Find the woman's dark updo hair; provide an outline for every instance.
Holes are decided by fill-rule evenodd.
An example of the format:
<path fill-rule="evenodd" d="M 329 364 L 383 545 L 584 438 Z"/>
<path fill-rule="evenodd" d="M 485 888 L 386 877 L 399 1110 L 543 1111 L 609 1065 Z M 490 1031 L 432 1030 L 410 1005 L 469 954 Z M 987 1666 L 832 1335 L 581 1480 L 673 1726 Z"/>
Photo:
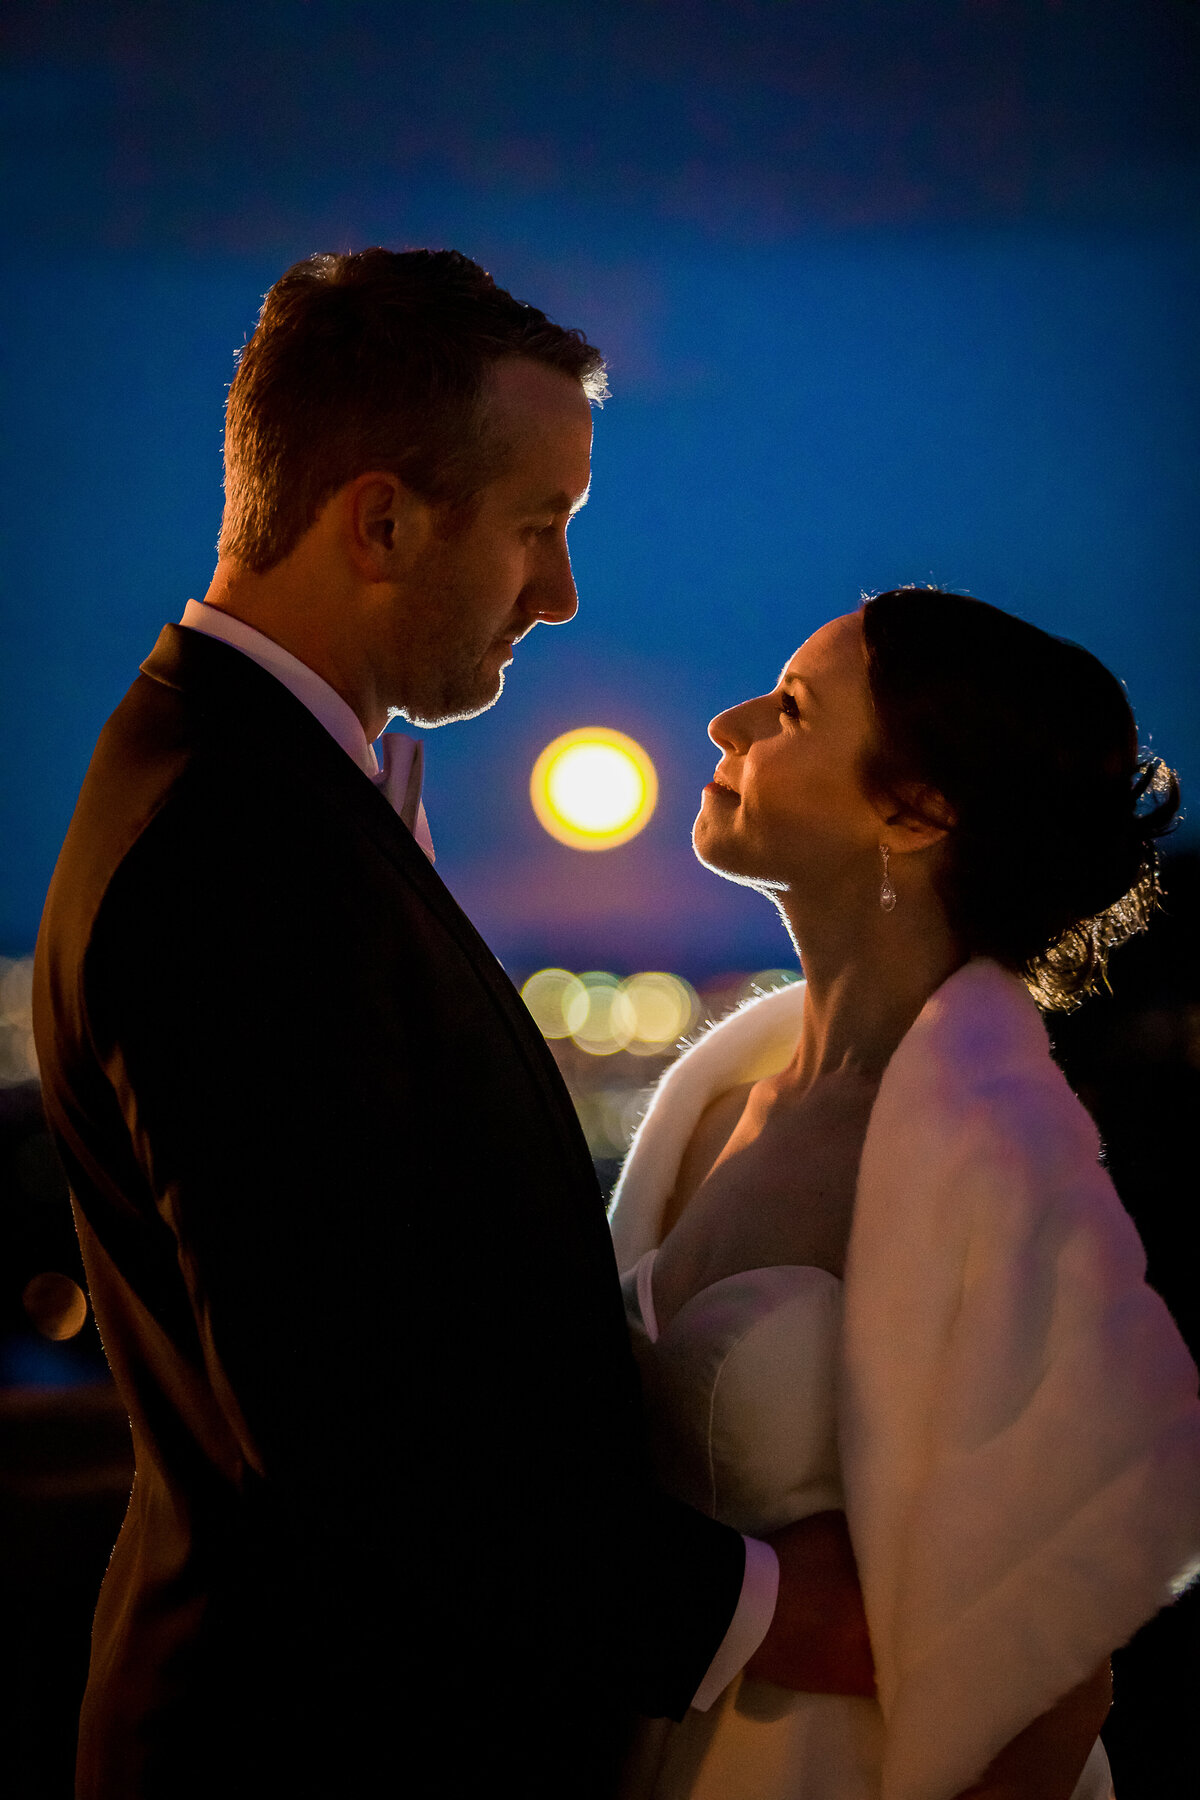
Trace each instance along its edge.
<path fill-rule="evenodd" d="M 976 599 L 931 588 L 908 587 L 863 600 L 862 620 L 877 739 L 864 768 L 869 790 L 909 812 L 944 824 L 946 807 L 952 820 L 936 881 L 950 924 L 968 954 L 985 955 L 1022 974 L 1039 1005 L 1069 1010 L 1095 989 L 1104 975 L 1107 952 L 1146 926 L 1160 895 L 1155 842 L 1179 810 L 1178 778 L 1161 760 L 1139 754 L 1135 720 L 1121 683 L 1088 651 Z"/>

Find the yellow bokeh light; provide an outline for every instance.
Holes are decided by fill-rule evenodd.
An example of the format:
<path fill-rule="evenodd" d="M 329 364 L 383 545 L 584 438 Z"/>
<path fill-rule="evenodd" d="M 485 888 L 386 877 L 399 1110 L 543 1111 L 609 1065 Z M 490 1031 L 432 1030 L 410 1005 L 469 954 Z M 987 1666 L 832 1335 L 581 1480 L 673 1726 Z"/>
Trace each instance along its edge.
<path fill-rule="evenodd" d="M 550 835 L 571 847 L 588 850 L 607 849 L 628 841 L 642 829 L 652 815 L 657 799 L 657 775 L 646 751 L 627 735 L 605 727 L 583 727 L 556 738 L 539 756 L 531 774 L 530 793 L 535 816 Z"/>
<path fill-rule="evenodd" d="M 539 970 L 528 978 L 521 990 L 521 995 L 544 1037 L 551 1040 L 566 1038 L 586 1020 L 589 1005 L 587 991 L 582 982 L 569 971 L 555 967 Z"/>
<path fill-rule="evenodd" d="M 587 995 L 587 1010 L 571 1031 L 572 1039 L 579 1048 L 592 1055 L 608 1056 L 625 1047 L 636 1032 L 636 1016 L 623 990 L 623 985 L 616 976 L 604 971 L 589 971 L 578 977 Z"/>
<path fill-rule="evenodd" d="M 525 981 L 520 994 L 544 1037 L 551 1040 L 571 1038 L 578 1048 L 593 1056 L 609 1056 L 623 1049 L 638 1057 L 660 1056 L 671 1049 L 699 1018 L 702 1010 L 694 988 L 680 977 L 663 971 L 640 972 L 622 980 L 608 971 L 591 971 L 578 975 L 557 966 L 537 970 Z"/>
<path fill-rule="evenodd" d="M 700 1011 L 699 1000 L 691 985 L 677 976 L 659 970 L 632 975 L 622 985 L 622 991 L 633 1012 L 635 1027 L 626 1048 L 636 1055 L 657 1055 L 669 1048 L 690 1029 Z"/>

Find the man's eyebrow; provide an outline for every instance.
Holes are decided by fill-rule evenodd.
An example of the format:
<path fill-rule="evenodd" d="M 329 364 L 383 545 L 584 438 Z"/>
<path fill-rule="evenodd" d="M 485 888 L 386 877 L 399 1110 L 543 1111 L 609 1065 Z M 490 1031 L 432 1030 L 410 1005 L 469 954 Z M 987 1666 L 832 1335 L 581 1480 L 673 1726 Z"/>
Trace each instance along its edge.
<path fill-rule="evenodd" d="M 530 511 L 557 514 L 565 513 L 572 517 L 587 504 L 591 486 L 573 500 L 567 490 L 560 490 L 544 499 L 541 503 L 530 508 Z"/>

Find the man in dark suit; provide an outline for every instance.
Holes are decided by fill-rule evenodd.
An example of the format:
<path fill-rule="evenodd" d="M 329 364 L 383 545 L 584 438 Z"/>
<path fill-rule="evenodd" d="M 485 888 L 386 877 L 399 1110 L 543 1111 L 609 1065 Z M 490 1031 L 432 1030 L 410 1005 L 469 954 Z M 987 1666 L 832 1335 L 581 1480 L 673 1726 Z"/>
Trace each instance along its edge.
<path fill-rule="evenodd" d="M 301 263 L 271 290 L 230 392 L 221 557 L 206 601 L 167 628 L 100 738 L 53 881 L 38 943 L 35 1013 L 47 1108 L 72 1188 L 93 1305 L 134 1432 L 137 1479 L 99 1601 L 78 1758 L 82 1800 L 182 1800 L 201 1795 L 471 1794 L 584 1795 L 608 1791 L 630 1711 L 681 1717 L 755 1653 L 757 1671 L 797 1686 L 870 1687 L 869 1661 L 842 1536 L 817 1527 L 759 1546 L 657 1493 L 645 1470 L 639 1402 L 603 1210 L 584 1142 L 554 1063 L 504 974 L 430 867 L 416 746 L 389 733 L 383 772 L 371 747 L 392 712 L 424 725 L 473 715 L 496 700 L 515 647 L 535 623 L 567 621 L 577 609 L 565 531 L 588 486 L 592 401 L 604 388 L 599 354 L 452 253 L 370 251 Z"/>

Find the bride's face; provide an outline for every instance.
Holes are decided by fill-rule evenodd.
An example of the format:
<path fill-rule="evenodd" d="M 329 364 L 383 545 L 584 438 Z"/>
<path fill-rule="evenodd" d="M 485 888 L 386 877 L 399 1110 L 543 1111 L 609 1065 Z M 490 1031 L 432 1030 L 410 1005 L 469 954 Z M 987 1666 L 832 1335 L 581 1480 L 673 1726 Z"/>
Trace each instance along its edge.
<path fill-rule="evenodd" d="M 709 735 L 723 753 L 712 782 L 706 787 L 692 834 L 696 853 L 707 866 L 737 880 L 783 891 L 806 890 L 835 902 L 839 890 L 859 892 L 868 872 L 878 868 L 882 817 L 863 787 L 859 770 L 871 737 L 872 717 L 860 616 L 856 612 L 824 624 L 791 658 L 774 690 L 721 713 L 709 726 Z"/>

